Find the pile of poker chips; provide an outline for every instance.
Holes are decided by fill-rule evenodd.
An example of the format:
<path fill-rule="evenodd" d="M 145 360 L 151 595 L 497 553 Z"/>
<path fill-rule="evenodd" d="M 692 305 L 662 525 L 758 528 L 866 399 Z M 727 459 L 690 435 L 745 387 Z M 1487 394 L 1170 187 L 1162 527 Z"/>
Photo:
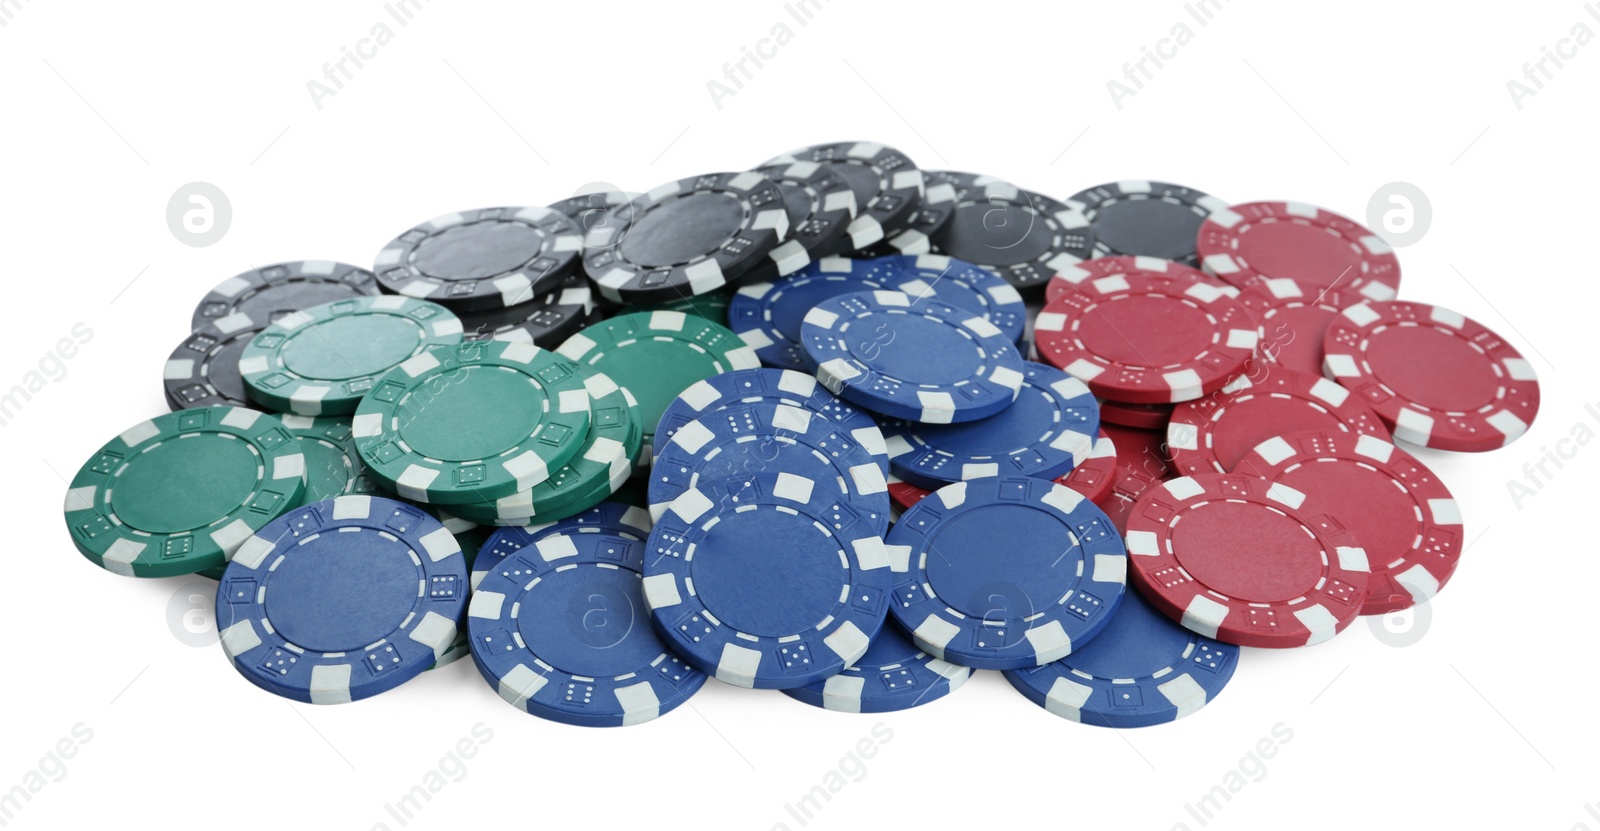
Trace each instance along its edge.
<path fill-rule="evenodd" d="M 219 629 L 227 656 L 250 683 L 294 700 L 334 704 L 372 696 L 466 653 L 500 697 L 535 716 L 600 727 L 649 721 L 689 699 L 709 676 L 839 711 L 880 712 L 921 705 L 954 691 L 976 669 L 994 669 L 1049 712 L 1086 723 L 1126 728 L 1171 721 L 1205 705 L 1230 680 L 1243 647 L 1301 647 L 1331 638 L 1360 615 L 1394 612 L 1433 597 L 1461 555 L 1462 519 L 1446 486 L 1398 441 L 1464 453 L 1499 448 L 1527 430 L 1539 406 L 1532 368 L 1500 336 L 1450 310 L 1398 299 L 1399 260 L 1374 233 L 1333 212 L 1289 201 L 1233 204 L 1176 184 L 1125 180 L 1056 200 L 983 175 L 918 169 L 903 152 L 880 144 L 849 142 L 801 148 L 745 171 L 691 176 L 643 193 L 594 193 L 542 207 L 500 207 L 449 214 L 411 228 L 380 250 L 371 269 L 322 260 L 277 264 L 229 278 L 204 297 L 163 375 L 172 412 L 129 427 L 86 461 L 68 490 L 64 514 L 76 548 L 93 563 L 125 576 L 214 575 Z"/>

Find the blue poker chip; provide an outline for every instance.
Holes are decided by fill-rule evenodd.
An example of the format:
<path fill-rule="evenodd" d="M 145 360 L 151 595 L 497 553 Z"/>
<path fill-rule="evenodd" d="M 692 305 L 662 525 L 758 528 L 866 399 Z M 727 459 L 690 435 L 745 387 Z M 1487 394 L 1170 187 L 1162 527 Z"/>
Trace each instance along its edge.
<path fill-rule="evenodd" d="M 506 702 L 535 716 L 578 726 L 624 726 L 650 721 L 682 704 L 701 688 L 706 676 L 669 651 L 647 621 L 641 586 L 645 540 L 608 531 L 593 525 L 575 532 L 550 532 L 516 549 L 497 531 L 497 546 L 483 552 L 468 617 L 471 653 L 482 676 Z"/>
<path fill-rule="evenodd" d="M 891 272 L 869 275 L 872 270 L 871 261 L 836 256 L 821 258 L 782 280 L 744 285 L 733 296 L 728 311 L 729 325 L 767 366 L 809 372 L 816 367 L 801 343 L 802 322 L 807 313 L 820 302 L 847 293 L 894 288 L 890 280 L 900 281 L 901 275 Z"/>
<path fill-rule="evenodd" d="M 643 592 L 655 626 L 672 648 L 699 669 L 735 686 L 775 689 L 797 688 L 837 674 L 859 660 L 885 621 L 891 587 L 890 563 L 875 524 L 834 499 L 826 484 L 795 473 L 764 471 L 750 475 L 700 483 L 680 496 L 658 520 L 648 541 Z"/>
<path fill-rule="evenodd" d="M 886 478 L 880 465 L 884 455 L 882 437 L 876 432 L 873 446 L 865 445 L 835 421 L 800 404 L 784 399 L 755 398 L 735 402 L 677 427 L 671 440 L 659 445 L 649 476 L 648 494 L 652 518 L 659 519 L 671 503 L 701 480 L 716 480 L 758 471 L 789 472 L 817 481 L 820 491 L 816 496 L 840 502 L 867 521 L 879 535 L 887 532 L 890 506 Z"/>
<path fill-rule="evenodd" d="M 814 376 L 790 370 L 763 368 L 753 368 L 722 373 L 695 383 L 667 405 L 655 431 L 656 441 L 663 444 L 673 436 L 679 427 L 709 413 L 717 412 L 736 403 L 764 399 L 789 402 L 826 416 L 855 441 L 868 449 L 886 475 L 889 469 L 887 453 L 877 421 L 868 413 L 833 395 L 820 385 Z"/>
<path fill-rule="evenodd" d="M 642 540 L 649 536 L 651 528 L 649 512 L 645 508 L 620 501 L 608 500 L 561 520 L 529 526 L 504 526 L 495 528 L 481 544 L 478 551 L 483 557 L 471 570 L 471 584 L 474 589 L 487 574 L 487 569 L 500 559 L 535 543 L 544 537 L 556 534 L 602 533 Z"/>
<path fill-rule="evenodd" d="M 1082 723 L 1117 728 L 1142 727 L 1169 722 L 1191 714 L 1213 700 L 1231 678 L 1239 661 L 1240 647 L 1210 639 L 1182 627 L 1152 606 L 1137 591 L 1128 593 L 1103 632 L 1092 641 L 1061 660 L 1038 667 L 1004 672 L 1006 679 L 1026 697 L 1055 715 Z"/>
<path fill-rule="evenodd" d="M 918 648 L 896 625 L 886 624 L 873 639 L 866 653 L 856 663 L 839 674 L 799 688 L 783 690 L 784 694 L 810 705 L 836 711 L 855 713 L 880 713 L 909 709 L 942 698 L 961 686 L 970 677 L 971 669 L 935 658 Z"/>
<path fill-rule="evenodd" d="M 1103 511 L 1074 491 L 1046 480 L 1027 477 L 997 477 L 947 485 L 905 511 L 888 536 L 887 546 L 895 574 L 893 614 L 919 647 L 944 660 L 979 669 L 1021 669 L 1056 662 L 1090 640 L 1107 625 L 1126 589 L 1127 556 L 1117 530 Z"/>
<path fill-rule="evenodd" d="M 914 298 L 898 290 L 849 293 L 822 302 L 806 313 L 802 326 L 802 343 L 817 366 L 817 377 L 829 391 L 880 415 L 932 423 L 964 422 L 985 418 L 1011 406 L 1023 382 L 1023 361 L 1013 342 L 982 315 L 935 298 Z"/>
<path fill-rule="evenodd" d="M 941 255 L 926 254 L 918 256 L 889 256 L 868 261 L 867 276 L 871 279 L 881 279 L 896 290 L 904 292 L 913 298 L 936 297 L 955 306 L 980 313 L 1015 343 L 1023 338 L 1028 312 L 1021 294 L 1010 284 L 993 272 L 962 260 Z M 898 278 L 889 275 L 894 271 L 900 272 Z"/>
<path fill-rule="evenodd" d="M 1085 383 L 1044 363 L 1024 362 L 1025 382 L 1012 406 L 991 417 L 977 421 L 946 425 L 932 425 L 900 420 L 885 422 L 883 429 L 894 474 L 909 483 L 932 491 L 949 483 L 989 477 L 1015 475 L 1055 479 L 1068 473 L 1092 454 L 1099 428 L 1099 405 Z"/>
<path fill-rule="evenodd" d="M 223 648 L 239 672 L 257 686 L 284 697 L 313 704 L 347 703 L 388 691 L 430 668 L 453 645 L 468 598 L 467 566 L 458 543 L 449 530 L 421 508 L 380 497 L 353 494 L 306 505 L 273 520 L 240 546 L 221 578 L 216 599 L 217 623 Z"/>

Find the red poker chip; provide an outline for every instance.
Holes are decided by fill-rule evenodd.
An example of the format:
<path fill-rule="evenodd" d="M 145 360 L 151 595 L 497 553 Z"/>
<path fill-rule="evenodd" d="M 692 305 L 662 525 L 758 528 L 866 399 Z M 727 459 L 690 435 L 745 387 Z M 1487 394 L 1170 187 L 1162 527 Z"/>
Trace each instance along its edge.
<path fill-rule="evenodd" d="M 1046 305 L 1035 321 L 1035 345 L 1045 361 L 1084 381 L 1096 395 L 1107 399 L 1136 403 L 1174 403 L 1195 399 L 1219 389 L 1247 368 L 1256 343 L 1256 324 L 1244 306 L 1213 284 L 1179 276 L 1140 272 L 1116 274 L 1085 282 Z"/>
<path fill-rule="evenodd" d="M 1322 288 L 1303 284 L 1290 278 L 1266 278 L 1243 290 L 1239 299 L 1258 321 L 1257 361 L 1279 365 L 1316 375 L 1322 375 L 1323 339 L 1328 326 L 1336 315 L 1344 309 L 1362 302 L 1393 300 L 1395 291 L 1383 283 L 1371 282 Z"/>
<path fill-rule="evenodd" d="M 1150 603 L 1192 631 L 1225 642 L 1254 647 L 1299 647 L 1323 642 L 1349 626 L 1362 610 L 1370 578 L 1367 555 L 1348 528 L 1326 511 L 1331 501 L 1247 474 L 1204 474 L 1174 479 L 1147 491 L 1128 515 L 1126 537 L 1131 579 Z"/>
<path fill-rule="evenodd" d="M 1259 363 L 1251 372 L 1235 380 L 1217 394 L 1175 407 L 1166 432 L 1167 445 L 1173 464 L 1182 475 L 1230 472 L 1257 444 L 1272 437 L 1303 430 L 1342 430 L 1389 439 L 1389 433 L 1376 413 L 1360 397 L 1325 377 Z"/>
<path fill-rule="evenodd" d="M 1314 497 L 1354 533 L 1367 553 L 1372 572 L 1360 614 L 1383 614 L 1402 610 L 1432 598 L 1452 576 L 1462 552 L 1464 530 L 1458 505 L 1444 483 L 1416 458 L 1381 438 L 1342 431 L 1301 431 L 1263 441 L 1237 465 L 1238 473 L 1258 476 Z"/>
<path fill-rule="evenodd" d="M 1111 494 L 1117 473 L 1118 461 L 1117 450 L 1112 440 L 1102 428 L 1088 456 L 1070 472 L 1056 479 L 1056 483 L 1065 486 L 1104 508 L 1106 498 Z M 893 503 L 903 510 L 908 509 L 933 492 L 891 476 L 888 485 L 888 492 Z"/>
<path fill-rule="evenodd" d="M 1165 431 L 1167 425 L 1175 405 L 1169 404 L 1138 404 L 1106 400 L 1102 400 L 1100 404 L 1101 421 L 1123 426 L 1149 430 Z"/>
<path fill-rule="evenodd" d="M 1462 452 L 1481 452 L 1503 447 L 1522 435 L 1533 421 L 1540 405 L 1540 387 L 1531 364 L 1499 335 L 1457 312 L 1423 303 L 1392 301 L 1360 304 L 1346 309 L 1330 324 L 1324 339 L 1324 373 L 1366 400 L 1399 439 L 1429 447 Z"/>
<path fill-rule="evenodd" d="M 1106 277 L 1122 274 L 1147 274 L 1186 278 L 1215 285 L 1231 296 L 1239 297 L 1239 289 L 1198 269 L 1179 263 L 1155 257 L 1143 256 L 1112 256 L 1086 260 L 1059 270 L 1046 284 L 1046 301 L 1052 301 L 1075 290 L 1079 285 Z"/>
<path fill-rule="evenodd" d="M 1140 497 L 1151 488 L 1171 478 L 1174 474 L 1166 453 L 1164 432 L 1123 427 L 1102 421 L 1101 432 L 1111 440 L 1116 450 L 1117 460 L 1110 492 L 1101 504 L 1121 534 L 1126 532 L 1126 517 Z"/>
<path fill-rule="evenodd" d="M 1366 282 L 1377 282 L 1398 290 L 1400 278 L 1399 262 L 1388 243 L 1366 227 L 1332 211 L 1297 202 L 1267 201 L 1240 204 L 1212 214 L 1202 223 L 1197 240 L 1197 249 L 1204 271 L 1242 289 L 1266 278 L 1287 277 L 1317 288 L 1333 286 L 1347 287 Z"/>

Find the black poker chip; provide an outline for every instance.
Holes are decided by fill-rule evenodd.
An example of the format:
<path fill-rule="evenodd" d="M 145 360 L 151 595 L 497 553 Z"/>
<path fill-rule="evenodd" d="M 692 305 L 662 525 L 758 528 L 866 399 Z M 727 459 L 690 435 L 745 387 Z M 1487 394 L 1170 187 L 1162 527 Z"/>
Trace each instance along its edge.
<path fill-rule="evenodd" d="M 375 276 L 371 271 L 357 266 L 326 260 L 308 260 L 277 263 L 243 272 L 219 283 L 201 300 L 192 314 L 191 329 L 197 330 L 235 314 L 266 325 L 287 313 L 338 300 L 379 294 L 379 287 Z M 239 327 L 225 324 L 224 328 L 232 330 Z"/>
<path fill-rule="evenodd" d="M 861 251 L 898 234 L 910 224 L 923 196 L 924 180 L 920 170 L 906 154 L 888 145 L 868 142 L 840 142 L 807 146 L 762 163 L 761 168 L 806 161 L 827 164 L 848 182 L 856 197 L 857 214 L 848 231 L 852 250 Z"/>
<path fill-rule="evenodd" d="M 252 339 L 268 325 L 267 320 L 257 321 L 241 312 L 236 312 L 213 323 L 202 323 L 172 352 L 164 367 L 163 380 L 168 405 L 174 410 L 214 406 L 255 407 L 249 400 L 239 367 L 240 356 Z"/>
<path fill-rule="evenodd" d="M 1092 256 L 1092 236 L 1080 224 L 1081 215 L 1054 199 L 991 176 L 953 171 L 934 171 L 929 180 L 948 183 L 956 190 L 955 214 L 933 239 L 936 250 L 946 255 L 992 269 L 1021 291 L 1041 289 L 1055 273 Z"/>
<path fill-rule="evenodd" d="M 1229 203 L 1201 191 L 1181 185 L 1149 180 L 1127 180 L 1100 185 L 1080 191 L 1064 203 L 1081 215 L 1080 224 L 1089 229 L 1093 244 L 1092 257 L 1121 256 L 1150 256 L 1198 266 L 1196 247 L 1200 226 L 1212 214 L 1228 207 Z"/>
<path fill-rule="evenodd" d="M 530 302 L 556 288 L 577 266 L 584 241 L 575 223 L 561 212 L 547 207 L 494 207 L 454 213 L 434 218 L 401 234 L 377 254 L 374 270 L 383 289 L 388 292 L 441 303 L 456 311 L 502 309 Z"/>

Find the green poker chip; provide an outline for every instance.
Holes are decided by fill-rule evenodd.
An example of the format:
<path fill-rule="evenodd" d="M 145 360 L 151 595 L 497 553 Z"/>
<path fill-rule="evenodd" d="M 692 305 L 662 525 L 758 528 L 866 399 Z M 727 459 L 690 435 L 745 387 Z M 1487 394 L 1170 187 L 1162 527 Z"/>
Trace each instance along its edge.
<path fill-rule="evenodd" d="M 634 306 L 631 311 L 635 312 L 658 311 L 677 311 L 697 316 L 722 326 L 727 326 L 729 319 L 728 314 L 732 297 L 726 292 L 718 292 L 671 300 L 646 306 Z"/>
<path fill-rule="evenodd" d="M 411 357 L 381 378 L 361 403 L 352 424 L 358 451 L 375 478 L 403 498 L 438 505 L 489 501 L 535 487 L 581 452 L 591 425 L 591 404 L 585 381 L 590 373 L 566 358 L 528 343 L 507 341 L 477 341 L 436 349 Z"/>
<path fill-rule="evenodd" d="M 135 425 L 99 449 L 73 478 L 64 502 L 65 521 L 75 545 L 86 558 L 105 569 L 124 576 L 161 577 L 188 574 L 224 565 L 243 542 L 274 518 L 301 505 L 306 486 L 306 461 L 300 440 L 276 417 L 244 408 L 206 407 L 173 412 Z"/>
<path fill-rule="evenodd" d="M 337 417 L 315 417 L 295 415 L 281 415 L 280 420 L 300 441 L 306 460 L 306 490 L 301 504 L 309 504 L 342 495 L 381 493 L 368 471 L 357 452 L 349 418 Z"/>
<path fill-rule="evenodd" d="M 595 372 L 584 381 L 591 400 L 591 421 L 590 432 L 582 449 L 568 464 L 538 486 L 497 500 L 453 505 L 449 509 L 461 518 L 485 525 L 524 525 L 534 521 L 551 521 L 580 512 L 606 499 L 630 477 L 642 444 L 643 428 L 639 407 L 628 390 L 619 386 L 607 375 Z"/>
<path fill-rule="evenodd" d="M 681 311 L 645 311 L 624 315 L 594 324 L 568 339 L 557 350 L 563 355 L 609 377 L 632 393 L 639 405 L 644 426 L 644 445 L 650 448 L 655 429 L 666 406 L 692 384 L 725 372 L 759 367 L 755 351 L 727 327 Z"/>
<path fill-rule="evenodd" d="M 404 361 L 431 348 L 460 343 L 463 339 L 460 319 L 443 307 L 425 300 L 395 296 L 377 296 L 335 301 L 284 315 L 256 335 L 241 353 L 239 367 L 250 399 L 275 411 L 311 416 L 352 414 L 380 377 Z"/>

